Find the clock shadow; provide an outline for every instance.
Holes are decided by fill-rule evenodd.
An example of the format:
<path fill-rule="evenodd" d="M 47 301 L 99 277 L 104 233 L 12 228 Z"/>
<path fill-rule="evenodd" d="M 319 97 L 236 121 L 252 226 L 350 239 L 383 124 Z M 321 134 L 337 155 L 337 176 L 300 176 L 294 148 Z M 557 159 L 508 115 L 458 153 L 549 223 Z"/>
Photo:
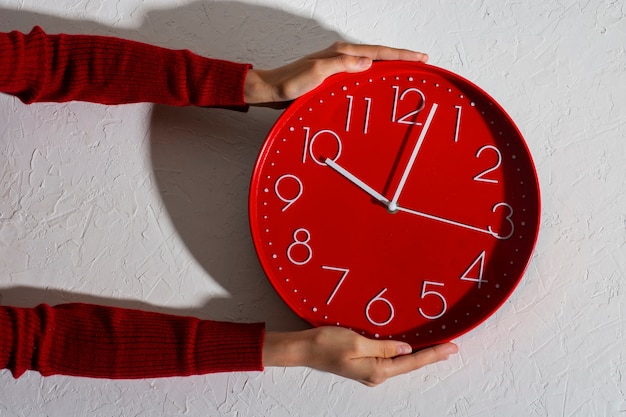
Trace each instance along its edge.
<path fill-rule="evenodd" d="M 264 321 L 268 329 L 292 330 L 309 327 L 279 297 L 264 274 L 256 255 L 250 232 L 248 217 L 248 195 L 251 176 L 257 156 L 267 134 L 279 115 L 280 111 L 264 108 L 252 108 L 246 113 L 220 109 L 182 108 L 155 105 L 151 115 L 150 130 L 151 156 L 156 182 L 164 205 L 180 238 L 201 267 L 228 293 L 228 297 L 209 299 L 204 311 L 214 318 L 230 321 Z M 235 2 L 198 2 L 184 7 L 185 16 L 199 15 L 197 27 L 184 26 L 191 35 L 185 47 L 204 55 L 241 62 L 251 62 L 256 68 L 272 68 L 280 66 L 309 53 L 319 50 L 340 39 L 337 33 L 327 30 L 313 20 L 270 8 Z M 150 18 L 152 25 L 165 26 L 167 21 L 174 21 L 171 16 L 159 15 L 163 22 Z"/>
<path fill-rule="evenodd" d="M 157 306 L 138 300 L 117 299 L 93 296 L 87 294 L 19 286 L 0 288 L 0 304 L 26 307 L 46 303 L 52 305 L 69 302 L 84 302 L 126 308 L 133 308 L 228 321 L 266 322 L 267 329 L 294 330 L 308 327 L 278 296 L 264 274 L 257 259 L 249 231 L 247 207 L 249 183 L 256 157 L 267 133 L 280 113 L 276 110 L 253 108 L 247 113 L 218 109 L 205 109 L 190 107 L 153 106 L 150 116 L 150 156 L 156 185 L 164 206 L 179 237 L 196 261 L 228 295 L 223 298 L 208 296 L 204 305 L 196 308 L 180 309 Z M 146 11 L 139 26 L 131 28 L 111 26 L 88 20 L 74 20 L 37 12 L 19 11 L 0 8 L 0 29 L 6 31 L 17 30 L 27 33 L 35 26 L 41 26 L 47 33 L 88 34 L 119 37 L 174 49 L 188 49 L 201 55 L 240 62 L 249 62 L 259 68 L 271 68 L 283 65 L 341 39 L 338 34 L 325 28 L 314 20 L 269 7 L 252 5 L 235 1 L 207 1 L 192 2 L 175 8 L 156 8 Z"/>

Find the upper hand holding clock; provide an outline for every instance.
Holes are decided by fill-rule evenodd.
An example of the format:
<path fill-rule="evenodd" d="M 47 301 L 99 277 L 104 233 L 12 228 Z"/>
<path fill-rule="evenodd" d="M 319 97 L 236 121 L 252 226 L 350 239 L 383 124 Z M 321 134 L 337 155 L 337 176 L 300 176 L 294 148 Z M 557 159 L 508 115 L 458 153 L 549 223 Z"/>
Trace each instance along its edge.
<path fill-rule="evenodd" d="M 253 69 L 249 71 L 244 84 L 244 99 L 249 105 L 266 106 L 277 108 L 284 108 L 293 100 L 319 86 L 328 77 L 339 72 L 360 72 L 368 69 L 374 60 L 400 60 L 426 62 L 428 58 L 426 54 L 403 49 L 399 49 L 382 46 L 354 44 L 343 42 L 336 42 L 327 48 L 307 56 L 285 66 L 270 70 L 259 70 Z"/>

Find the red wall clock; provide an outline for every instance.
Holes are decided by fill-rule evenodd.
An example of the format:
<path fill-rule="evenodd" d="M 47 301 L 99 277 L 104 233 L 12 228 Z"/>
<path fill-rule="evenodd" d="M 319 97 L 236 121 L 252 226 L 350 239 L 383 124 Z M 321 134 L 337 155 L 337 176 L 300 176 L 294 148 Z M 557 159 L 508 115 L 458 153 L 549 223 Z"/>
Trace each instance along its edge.
<path fill-rule="evenodd" d="M 405 62 L 377 62 L 364 73 L 335 75 L 314 91 L 294 102 L 279 118 L 271 130 L 257 160 L 251 183 L 249 210 L 253 240 L 263 269 L 279 295 L 298 315 L 314 326 L 331 325 L 345 326 L 371 338 L 404 340 L 417 349 L 453 339 L 473 328 L 495 312 L 511 294 L 525 272 L 538 235 L 540 208 L 538 180 L 531 156 L 522 135 L 506 112 L 484 91 L 458 75 L 431 65 Z"/>

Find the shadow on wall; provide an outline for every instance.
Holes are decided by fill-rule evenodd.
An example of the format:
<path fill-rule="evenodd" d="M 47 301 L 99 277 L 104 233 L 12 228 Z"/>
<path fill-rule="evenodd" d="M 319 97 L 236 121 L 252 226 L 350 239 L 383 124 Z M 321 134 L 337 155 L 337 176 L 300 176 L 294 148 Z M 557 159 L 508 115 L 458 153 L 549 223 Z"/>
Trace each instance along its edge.
<path fill-rule="evenodd" d="M 266 135 L 279 113 L 268 109 L 252 109 L 247 114 L 218 109 L 182 108 L 155 106 L 150 117 L 151 159 L 158 189 L 173 224 L 190 252 L 211 277 L 231 295 L 227 299 L 208 299 L 205 306 L 198 310 L 176 310 L 153 306 L 139 301 L 107 299 L 86 295 L 21 287 L 0 290 L 0 302 L 7 305 L 30 306 L 40 303 L 84 302 L 233 321 L 266 321 L 268 328 L 293 329 L 305 326 L 281 301 L 265 277 L 254 252 L 248 225 L 247 202 L 250 178 L 256 156 Z M 276 67 L 306 54 L 323 48 L 340 38 L 337 33 L 325 29 L 315 21 L 275 9 L 230 1 L 205 1 L 192 3 L 173 9 L 156 9 L 146 12 L 139 27 L 132 29 L 112 27 L 89 21 L 77 21 L 38 13 L 0 9 L 0 31 L 18 30 L 28 32 L 37 24 L 49 33 L 64 33 L 110 35 L 176 49 L 189 49 L 202 55 L 242 62 L 249 62 L 258 68 Z"/>

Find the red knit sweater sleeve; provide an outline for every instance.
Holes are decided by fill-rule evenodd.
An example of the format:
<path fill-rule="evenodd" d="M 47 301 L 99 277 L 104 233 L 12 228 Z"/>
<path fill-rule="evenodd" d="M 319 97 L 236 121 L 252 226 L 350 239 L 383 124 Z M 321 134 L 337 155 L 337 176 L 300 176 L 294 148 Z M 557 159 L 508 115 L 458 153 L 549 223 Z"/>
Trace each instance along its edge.
<path fill-rule="evenodd" d="M 28 370 L 35 370 L 44 375 L 58 374 L 89 377 L 121 379 L 184 376 L 217 372 L 262 370 L 262 349 L 264 330 L 262 323 L 249 324 L 216 322 L 194 318 L 126 309 L 84 304 L 63 304 L 53 307 L 44 304 L 34 308 L 0 307 L 0 366 L 11 370 L 14 376 L 18 377 Z"/>
<path fill-rule="evenodd" d="M 33 309 L 0 307 L 0 367 L 10 369 L 16 378 L 28 370 L 35 370 L 45 375 L 57 374 L 109 378 L 136 378 L 178 376 L 216 372 L 262 370 L 263 324 L 233 324 L 133 310 L 82 304 L 67 304 L 54 307 L 42 305 Z M 205 58 L 186 51 L 176 51 L 111 37 L 79 35 L 48 35 L 37 27 L 28 35 L 17 32 L 0 33 L 0 91 L 16 96 L 26 103 L 45 102 L 86 101 L 107 104 L 146 102 L 174 105 L 214 106 L 246 110 L 242 88 L 249 65 Z"/>
<path fill-rule="evenodd" d="M 244 80 L 250 65 L 202 57 L 186 50 L 172 50 L 138 42 L 109 37 L 85 35 L 48 35 L 39 27 L 35 27 L 29 35 L 18 32 L 0 33 L 0 91 L 17 96 L 25 103 L 40 102 L 63 102 L 75 100 L 107 104 L 119 104 L 139 102 L 147 102 L 180 106 L 189 105 L 231 108 L 241 110 L 247 109 L 243 96 Z"/>

